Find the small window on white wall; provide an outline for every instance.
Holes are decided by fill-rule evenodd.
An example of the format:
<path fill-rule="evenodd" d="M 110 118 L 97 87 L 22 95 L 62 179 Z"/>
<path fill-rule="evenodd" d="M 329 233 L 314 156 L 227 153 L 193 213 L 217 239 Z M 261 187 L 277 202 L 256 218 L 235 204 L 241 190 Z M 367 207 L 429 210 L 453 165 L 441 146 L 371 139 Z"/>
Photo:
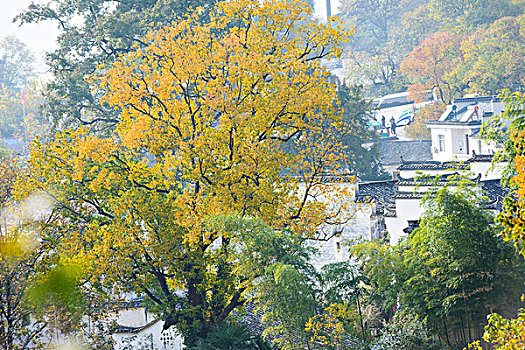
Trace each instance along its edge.
<path fill-rule="evenodd" d="M 445 150 L 445 136 L 443 135 L 438 135 L 438 148 L 439 152 L 444 152 Z"/>
<path fill-rule="evenodd" d="M 171 327 L 166 330 L 162 331 L 160 339 L 163 345 L 165 350 L 181 350 L 182 348 L 182 343 L 180 335 L 177 331 L 175 327 Z"/>
<path fill-rule="evenodd" d="M 478 141 L 479 154 L 482 154 L 482 142 L 483 141 L 479 140 Z"/>

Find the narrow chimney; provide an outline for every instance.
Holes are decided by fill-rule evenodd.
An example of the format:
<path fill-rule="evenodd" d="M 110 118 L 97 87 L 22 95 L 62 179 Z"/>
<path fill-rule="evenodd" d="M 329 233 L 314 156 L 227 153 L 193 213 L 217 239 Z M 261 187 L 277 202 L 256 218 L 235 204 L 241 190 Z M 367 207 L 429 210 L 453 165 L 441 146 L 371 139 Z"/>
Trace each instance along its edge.
<path fill-rule="evenodd" d="M 331 0 L 326 0 L 326 8 L 327 16 L 327 20 L 332 16 L 331 7 Z"/>

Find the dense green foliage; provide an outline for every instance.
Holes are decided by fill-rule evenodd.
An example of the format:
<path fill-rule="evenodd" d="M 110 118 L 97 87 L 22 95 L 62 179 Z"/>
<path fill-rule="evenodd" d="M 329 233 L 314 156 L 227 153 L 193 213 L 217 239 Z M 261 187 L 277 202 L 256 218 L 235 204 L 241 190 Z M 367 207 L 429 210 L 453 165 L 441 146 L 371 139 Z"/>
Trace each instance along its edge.
<path fill-rule="evenodd" d="M 507 241 L 512 242 L 521 255 L 525 256 L 524 244 L 525 240 L 524 228 L 525 186 L 525 158 L 524 154 L 525 134 L 524 114 L 525 100 L 523 93 L 517 92 L 513 94 L 507 94 L 505 99 L 506 109 L 504 115 L 508 122 L 507 128 L 502 128 L 504 120 L 497 118 L 494 122 L 496 127 L 492 130 L 486 128 L 485 133 L 489 140 L 502 142 L 504 146 L 496 160 L 507 159 L 508 163 L 506 170 L 506 176 L 501 180 L 511 186 L 512 191 L 505 201 L 505 209 L 497 216 L 496 220 L 503 225 L 502 237 Z M 506 318 L 496 312 L 488 316 L 488 324 L 485 328 L 483 340 L 491 345 L 494 349 L 503 350 L 510 350 L 522 348 L 525 341 L 525 308 L 520 308 L 516 318 Z M 480 342 L 478 341 L 468 347 L 474 349 L 481 350 Z M 521 302 L 525 301 L 525 296 L 522 294 Z"/>
<path fill-rule="evenodd" d="M 385 175 L 382 172 L 377 149 L 377 145 L 373 143 L 378 136 L 368 125 L 370 119 L 371 111 L 370 101 L 366 100 L 363 95 L 363 88 L 359 85 L 350 86 L 343 84 L 338 91 L 338 98 L 344 110 L 343 119 L 345 126 L 345 133 L 342 138 L 349 156 L 347 158 L 348 168 L 354 170 L 359 178 L 366 181 L 378 179 Z M 368 149 L 365 145 L 370 145 Z"/>
<path fill-rule="evenodd" d="M 441 340 L 449 346 L 462 346 L 478 337 L 481 330 L 478 324 L 483 322 L 485 315 L 489 310 L 488 305 L 496 306 L 499 298 L 506 291 L 513 290 L 508 279 L 512 280 L 513 256 L 512 248 L 496 236 L 497 228 L 491 224 L 493 220 L 490 214 L 480 209 L 480 204 L 473 195 L 466 195 L 459 190 L 455 193 L 445 189 L 426 199 L 424 203 L 428 209 L 421 219 L 421 227 L 414 232 L 409 241 L 409 249 L 404 257 L 409 276 L 404 285 L 404 292 L 400 301 L 402 305 L 413 310 L 421 319 L 425 319 L 431 329 L 439 335 Z"/>
<path fill-rule="evenodd" d="M 5 138 L 32 139 L 35 134 L 43 132 L 46 122 L 41 118 L 40 109 L 43 102 L 40 93 L 41 88 L 35 80 L 36 76 L 34 69 L 34 58 L 28 47 L 14 36 L 7 36 L 0 41 L 0 137 Z M 22 100 L 22 92 L 25 96 Z"/>
<path fill-rule="evenodd" d="M 390 327 L 407 320 L 414 325 L 419 321 L 428 334 L 438 336 L 439 342 L 434 345 L 460 349 L 481 336 L 485 322 L 485 315 L 492 310 L 503 310 L 508 300 L 514 300 L 519 293 L 525 266 L 521 258 L 516 257 L 510 244 L 506 244 L 498 235 L 498 227 L 493 224 L 493 217 L 484 209 L 482 200 L 470 184 L 461 184 L 453 189 L 445 188 L 429 193 L 423 201 L 426 210 L 421 219 L 420 227 L 412 233 L 407 242 L 403 243 L 398 247 L 385 246 L 377 243 L 367 243 L 353 247 L 352 251 L 362 261 L 361 268 L 369 286 L 369 301 L 381 311 L 380 316 Z M 413 341 L 426 341 L 420 338 Z"/>
<path fill-rule="evenodd" d="M 273 349 L 272 345 L 266 342 L 259 336 L 254 335 L 244 326 L 233 323 L 224 323 L 209 333 L 205 339 L 199 340 L 196 346 L 186 348 L 189 350 L 269 350 Z"/>

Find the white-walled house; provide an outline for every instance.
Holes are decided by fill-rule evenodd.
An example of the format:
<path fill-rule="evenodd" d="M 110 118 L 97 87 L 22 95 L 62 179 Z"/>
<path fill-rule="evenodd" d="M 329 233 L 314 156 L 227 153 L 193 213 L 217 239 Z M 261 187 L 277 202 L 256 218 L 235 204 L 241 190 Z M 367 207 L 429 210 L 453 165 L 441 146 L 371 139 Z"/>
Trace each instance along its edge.
<path fill-rule="evenodd" d="M 113 317 L 113 321 L 118 325 L 113 333 L 114 349 L 118 350 L 184 350 L 183 337 L 173 326 L 166 330 L 163 330 L 164 322 L 153 314 L 148 312 L 147 308 L 144 304 L 142 298 L 135 298 L 132 300 L 121 303 Z"/>
<path fill-rule="evenodd" d="M 479 133 L 483 122 L 488 121 L 493 115 L 499 115 L 503 112 L 504 108 L 503 102 L 499 97 L 480 97 L 455 99 L 451 105 L 448 105 L 438 120 L 428 122 L 427 125 L 431 132 L 432 146 L 432 160 L 442 162 L 454 160 L 462 161 L 467 160 L 475 154 L 493 154 L 496 150 L 496 145 L 489 144 L 479 137 Z"/>
<path fill-rule="evenodd" d="M 418 227 L 420 216 L 425 212 L 420 202 L 426 191 L 437 186 L 455 186 L 447 180 L 447 177 L 465 169 L 471 179 L 488 199 L 487 208 L 492 210 L 496 213 L 502 209 L 503 201 L 509 190 L 501 186 L 498 174 L 488 173 L 493 176 L 484 176 L 485 170 L 489 165 L 488 156 L 478 157 L 478 161 L 474 157 L 465 163 L 461 164 L 430 162 L 405 164 L 400 167 L 400 172 L 395 180 L 383 181 L 359 184 L 356 197 L 358 201 L 371 202 L 373 208 L 370 214 L 370 222 L 376 223 L 372 227 L 372 239 L 385 239 L 388 233 L 390 244 L 396 245 L 401 238 L 406 236 Z M 430 176 L 432 181 L 426 181 L 415 176 L 406 177 L 402 175 L 414 175 L 416 171 Z M 483 173 L 473 173 L 470 169 L 482 169 Z M 484 162 L 479 161 L 480 157 Z"/>
<path fill-rule="evenodd" d="M 492 202 L 487 204 L 494 210 L 501 210 L 502 201 L 508 190 L 501 187 L 499 180 L 506 163 L 492 164 L 493 155 L 497 150 L 498 145 L 486 143 L 480 136 L 481 125 L 494 116 L 500 115 L 504 110 L 503 102 L 499 97 L 480 97 L 456 99 L 447 107 L 438 120 L 428 122 L 427 125 L 431 132 L 431 141 L 391 141 L 379 143 L 381 161 L 393 176 L 394 180 L 363 184 L 359 184 L 356 196 L 359 201 L 370 200 L 373 204 L 370 220 L 376 222 L 372 237 L 384 238 L 388 232 L 391 244 L 396 244 L 402 236 L 406 236 L 417 226 L 424 209 L 419 204 L 427 187 L 415 179 L 423 174 L 443 179 L 449 174 L 460 172 L 469 173 Z M 397 103 L 402 104 L 403 93 L 393 97 L 400 99 Z M 425 153 L 424 146 L 430 146 L 430 152 Z"/>

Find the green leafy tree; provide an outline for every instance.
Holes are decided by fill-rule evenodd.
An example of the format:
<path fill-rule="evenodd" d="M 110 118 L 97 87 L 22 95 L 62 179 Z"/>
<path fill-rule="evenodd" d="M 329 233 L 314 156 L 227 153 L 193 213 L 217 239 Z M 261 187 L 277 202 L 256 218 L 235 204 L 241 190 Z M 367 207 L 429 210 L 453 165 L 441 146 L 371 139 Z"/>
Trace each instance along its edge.
<path fill-rule="evenodd" d="M 348 167 L 355 170 L 359 178 L 366 180 L 380 179 L 383 174 L 379 160 L 379 155 L 376 146 L 366 147 L 366 144 L 372 144 L 377 136 L 369 127 L 368 124 L 371 119 L 371 109 L 370 102 L 363 97 L 363 87 L 358 85 L 350 86 L 343 84 L 338 91 L 338 97 L 342 107 L 344 109 L 343 122 L 345 125 L 345 133 L 342 138 L 343 142 L 347 147 L 348 159 Z"/>
<path fill-rule="evenodd" d="M 525 87 L 525 78 L 523 74 L 525 70 L 525 64 L 522 59 L 525 55 L 525 14 L 518 17 L 507 17 L 496 21 L 486 28 L 482 28 L 471 34 L 461 43 L 461 49 L 464 58 L 455 69 L 458 76 L 462 77 L 464 84 L 468 86 L 468 90 L 472 92 L 495 95 L 504 89 L 510 89 L 514 91 L 522 91 Z"/>
<path fill-rule="evenodd" d="M 483 207 L 484 199 L 480 196 L 476 185 L 460 177 L 453 187 L 439 187 L 428 192 L 423 200 L 425 211 L 421 218 L 420 225 L 407 239 L 395 247 L 377 242 L 357 244 L 351 247 L 352 254 L 358 261 L 365 285 L 364 291 L 369 305 L 375 306 L 379 312 L 375 325 L 383 329 L 374 341 L 386 348 L 414 349 L 423 346 L 427 348 L 442 347 L 459 348 L 467 345 L 470 341 L 481 338 L 486 313 L 494 309 L 508 311 L 509 300 L 514 300 L 519 293 L 525 270 L 523 259 L 516 257 L 511 245 L 504 242 L 499 235 L 499 227 L 493 224 L 493 216 Z"/>
<path fill-rule="evenodd" d="M 423 349 L 436 349 L 440 348 L 433 339 L 434 334 L 427 326 L 426 320 L 415 313 L 413 309 L 399 303 L 404 294 L 404 284 L 411 276 L 404 257 L 408 248 L 405 241 L 401 241 L 396 247 L 384 242 L 375 242 L 357 242 L 350 247 L 350 251 L 353 257 L 359 261 L 358 266 L 360 279 L 362 280 L 362 296 L 366 313 L 366 327 L 371 334 L 371 328 L 375 329 L 377 334 L 373 337 L 370 333 L 369 342 L 371 346 L 387 350 L 402 349 L 410 350 Z"/>
<path fill-rule="evenodd" d="M 504 147 L 500 152 L 499 158 L 504 157 L 509 160 L 507 168 L 507 177 L 503 180 L 511 185 L 513 190 L 506 200 L 504 211 L 498 215 L 497 219 L 504 227 L 502 234 L 503 238 L 507 241 L 513 242 L 521 255 L 525 256 L 525 238 L 523 220 L 525 212 L 525 187 L 524 164 L 525 123 L 523 111 L 525 110 L 525 96 L 519 92 L 511 94 L 507 92 L 504 116 L 509 124 L 505 133 L 501 128 L 501 120 L 497 120 L 497 132 L 492 132 L 485 130 L 485 135 L 491 140 L 502 139 Z M 483 340 L 491 345 L 495 350 L 509 350 L 522 348 L 525 341 L 525 308 L 520 308 L 516 318 L 506 318 L 496 313 L 488 315 L 488 324 L 485 328 Z M 469 348 L 481 350 L 480 340 L 469 345 Z M 521 300 L 525 301 L 523 294 Z"/>
<path fill-rule="evenodd" d="M 27 46 L 14 36 L 5 36 L 0 42 L 0 84 L 4 86 L 13 95 L 28 84 L 31 79 L 35 78 L 34 65 L 34 57 L 33 55 Z"/>
<path fill-rule="evenodd" d="M 260 303 L 260 308 L 264 314 L 262 320 L 265 325 L 263 336 L 268 337 L 281 349 L 294 350 L 312 348 L 313 344 L 310 333 L 305 329 L 307 322 L 319 312 L 318 289 L 317 285 L 319 281 L 313 268 L 304 261 L 294 261 L 273 265 L 267 270 L 262 280 L 258 285 L 256 298 Z"/>
<path fill-rule="evenodd" d="M 410 236 L 408 249 L 404 256 L 409 276 L 405 281 L 400 301 L 403 306 L 411 309 L 422 319 L 427 320 L 429 328 L 438 334 L 442 342 L 448 346 L 465 345 L 476 338 L 481 331 L 481 326 L 489 306 L 495 307 L 502 296 L 512 297 L 512 292 L 516 293 L 517 282 L 520 278 L 523 268 L 522 262 L 516 260 L 510 246 L 505 244 L 501 238 L 497 236 L 498 228 L 492 224 L 493 218 L 482 206 L 482 199 L 476 192 L 475 186 L 462 180 L 454 190 L 446 187 L 430 193 L 423 200 L 423 204 L 426 209 L 421 219 L 420 227 Z M 513 275 L 517 266 L 519 271 L 518 275 Z"/>
<path fill-rule="evenodd" d="M 426 323 L 417 316 L 409 312 L 400 312 L 395 314 L 391 321 L 387 323 L 380 329 L 380 333 L 374 342 L 374 346 L 384 350 L 417 350 L 422 349 L 433 350 L 444 349 L 438 342 L 436 342 L 433 336 L 426 326 Z"/>
<path fill-rule="evenodd" d="M 379 315 L 376 320 L 369 320 L 370 324 L 377 326 L 381 326 L 384 322 L 391 322 L 401 290 L 402 283 L 406 280 L 406 271 L 402 255 L 404 245 L 392 246 L 384 242 L 375 241 L 377 242 L 366 242 L 355 244 L 350 247 L 351 256 L 359 261 L 359 268 L 365 288 L 368 304 L 379 311 Z"/>
<path fill-rule="evenodd" d="M 51 118 L 56 126 L 101 124 L 100 129 L 115 124 L 119 119 L 119 112 L 100 103 L 98 94 L 93 93 L 85 78 L 95 73 L 100 64 L 114 62 L 120 56 L 134 49 L 133 45 L 145 45 L 142 39 L 149 30 L 161 28 L 188 14 L 188 8 L 202 7 L 200 18 L 205 21 L 207 17 L 204 13 L 210 10 L 216 0 L 127 0 L 121 1 L 99 0 L 70 1 L 66 0 L 49 0 L 43 3 L 32 3 L 27 10 L 18 15 L 14 20 L 21 24 L 48 21 L 56 22 L 60 31 L 57 41 L 58 48 L 47 55 L 47 62 L 53 74 L 53 79 L 47 86 L 45 93 L 48 104 L 46 111 L 46 118 Z"/>
<path fill-rule="evenodd" d="M 334 315 L 339 317 L 345 334 L 341 338 L 339 342 L 342 346 L 346 341 L 347 345 L 353 341 L 355 343 L 365 344 L 369 343 L 370 339 L 369 331 L 365 325 L 369 320 L 365 314 L 366 294 L 364 290 L 364 277 L 356 266 L 350 261 L 337 262 L 323 266 L 321 272 L 323 295 L 323 299 L 325 304 L 325 310 L 331 311 L 334 305 L 336 310 L 341 310 L 340 315 Z"/>
<path fill-rule="evenodd" d="M 432 15 L 435 19 L 441 22 L 450 29 L 456 26 L 466 29 L 475 29 L 483 25 L 488 25 L 500 18 L 511 16 L 517 16 L 523 14 L 523 5 L 509 0 L 458 0 L 453 2 L 444 0 L 431 0 L 429 8 Z"/>
<path fill-rule="evenodd" d="M 195 347 L 187 348 L 190 350 L 269 350 L 273 349 L 272 345 L 264 341 L 260 336 L 252 335 L 248 329 L 244 326 L 233 323 L 224 323 L 209 333 L 205 339 L 199 340 Z"/>

